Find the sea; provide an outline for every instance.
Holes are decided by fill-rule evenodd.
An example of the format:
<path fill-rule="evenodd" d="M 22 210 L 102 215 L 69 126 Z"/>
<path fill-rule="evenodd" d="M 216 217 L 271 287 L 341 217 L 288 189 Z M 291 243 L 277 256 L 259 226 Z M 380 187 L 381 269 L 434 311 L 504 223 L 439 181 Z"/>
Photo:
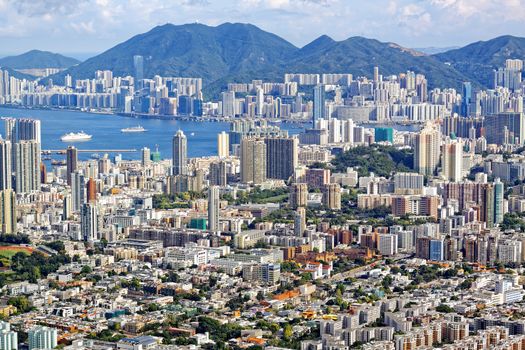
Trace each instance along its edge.
<path fill-rule="evenodd" d="M 42 150 L 64 150 L 69 145 L 73 145 L 80 150 L 90 150 L 86 152 L 79 152 L 79 158 L 85 160 L 99 156 L 103 156 L 106 152 L 111 158 L 120 153 L 123 159 L 140 159 L 142 147 L 148 147 L 152 152 L 158 150 L 162 159 L 171 158 L 171 144 L 173 135 L 180 129 L 184 132 L 188 140 L 188 157 L 212 156 L 217 154 L 217 133 L 230 130 L 230 124 L 226 122 L 200 121 L 190 120 L 172 120 L 149 118 L 134 118 L 112 114 L 104 114 L 65 110 L 56 110 L 22 109 L 0 107 L 0 117 L 29 118 L 41 120 Z M 62 142 L 60 138 L 67 133 L 81 131 L 93 136 L 89 141 L 70 142 Z M 148 131 L 141 133 L 122 133 L 121 129 L 139 125 L 143 127 Z M 289 134 L 297 134 L 304 129 L 283 123 L 282 129 L 289 129 Z M 51 154 L 52 159 L 63 160 L 63 155 Z M 132 152 L 107 152 L 112 150 L 137 150 Z M 4 126 L 0 122 L 0 135 L 5 133 Z"/>
<path fill-rule="evenodd" d="M 212 156 L 217 154 L 217 133 L 230 130 L 230 124 L 226 122 L 149 118 L 145 117 L 135 118 L 113 114 L 92 113 L 68 110 L 24 109 L 0 107 L 0 117 L 28 118 L 39 119 L 41 124 L 42 150 L 64 150 L 69 145 L 74 145 L 78 150 L 87 152 L 79 152 L 79 159 L 84 160 L 107 154 L 111 157 L 120 154 L 123 159 L 140 159 L 142 147 L 148 147 L 153 152 L 158 150 L 162 159 L 171 158 L 171 144 L 173 135 L 180 129 L 184 132 L 188 140 L 188 157 Z M 92 140 L 73 142 L 62 142 L 60 138 L 66 133 L 82 131 L 92 136 Z M 307 125 L 281 123 L 280 127 L 288 131 L 291 136 L 302 132 Z M 414 125 L 383 125 L 400 131 L 416 131 L 421 127 Z M 143 127 L 148 131 L 141 133 L 122 133 L 121 129 L 139 125 Z M 53 153 L 51 159 L 63 160 L 64 156 Z M 3 126 L 0 122 L 0 135 L 5 133 Z M 115 152 L 111 150 L 135 150 L 130 152 Z M 368 127 L 377 127 L 382 125 L 364 125 Z"/>

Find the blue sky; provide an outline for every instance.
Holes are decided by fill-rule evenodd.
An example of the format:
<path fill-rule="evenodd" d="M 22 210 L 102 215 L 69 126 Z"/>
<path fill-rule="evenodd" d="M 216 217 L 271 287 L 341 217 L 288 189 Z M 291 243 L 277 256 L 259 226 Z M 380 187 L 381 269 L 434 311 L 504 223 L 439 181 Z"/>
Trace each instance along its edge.
<path fill-rule="evenodd" d="M 225 22 L 240 22 L 251 23 L 281 36 L 298 46 L 302 46 L 321 35 L 326 34 L 337 40 L 358 35 L 385 41 L 391 41 L 407 47 L 435 47 L 457 46 L 506 34 L 524 36 L 525 0 L 201 0 L 0 0 L 0 56 L 24 52 L 33 48 L 63 53 L 96 53 L 101 52 L 134 35 L 147 31 L 157 25 L 168 23 L 180 24 L 194 22 L 215 25 Z"/>

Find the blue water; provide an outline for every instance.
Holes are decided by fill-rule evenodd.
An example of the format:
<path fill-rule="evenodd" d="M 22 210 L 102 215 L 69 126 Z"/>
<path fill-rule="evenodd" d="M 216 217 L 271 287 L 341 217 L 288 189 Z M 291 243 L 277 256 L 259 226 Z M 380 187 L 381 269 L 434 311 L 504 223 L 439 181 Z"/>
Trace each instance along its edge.
<path fill-rule="evenodd" d="M 144 118 L 138 119 L 114 115 L 109 115 L 59 110 L 30 110 L 6 108 L 0 107 L 0 117 L 13 117 L 17 118 L 24 117 L 41 120 L 42 149 L 49 149 L 53 150 L 64 149 L 69 145 L 73 145 L 81 150 L 136 149 L 138 152 L 122 153 L 123 159 L 140 159 L 140 148 L 147 147 L 154 151 L 157 145 L 162 158 L 171 158 L 171 143 L 174 133 L 180 129 L 185 133 L 188 139 L 188 157 L 195 157 L 217 155 L 217 133 L 229 130 L 229 124 L 224 122 L 204 122 L 173 120 L 150 119 Z M 59 139 L 65 133 L 83 131 L 93 136 L 91 140 L 82 142 L 64 143 Z M 148 131 L 143 133 L 121 133 L 121 128 L 142 125 Z M 79 159 L 90 159 L 91 153 L 79 152 Z M 4 134 L 3 125 L 0 125 L 0 133 Z M 56 159 L 64 158 L 58 155 L 52 155 Z M 110 152 L 110 156 L 116 155 Z M 103 155 L 103 151 L 98 154 Z"/>
<path fill-rule="evenodd" d="M 143 118 L 133 118 L 114 115 L 99 114 L 61 110 L 39 110 L 17 109 L 0 107 L 0 117 L 32 118 L 41 120 L 42 150 L 57 150 L 64 149 L 69 145 L 73 145 L 80 150 L 97 150 L 100 155 L 107 153 L 113 157 L 115 153 L 102 151 L 112 149 L 136 149 L 136 152 L 121 153 L 124 159 L 140 159 L 140 149 L 147 146 L 153 152 L 157 146 L 163 159 L 171 158 L 171 144 L 174 133 L 180 129 L 185 133 L 188 139 L 188 157 L 195 157 L 217 155 L 217 133 L 229 130 L 229 123 L 223 122 L 205 122 Z M 93 136 L 92 140 L 80 142 L 64 143 L 59 139 L 64 133 L 83 131 Z M 384 125 L 402 131 L 417 131 L 422 126 L 416 125 Z M 303 131 L 303 126 L 282 123 L 281 128 L 286 129 L 292 135 Z M 148 131 L 143 133 L 121 133 L 122 128 L 137 126 L 142 125 Z M 79 158 L 84 160 L 90 158 L 93 152 L 79 152 Z M 59 155 L 51 155 L 55 159 L 64 159 Z M 4 134 L 3 125 L 0 124 L 0 134 Z M 377 127 L 381 125 L 363 125 L 369 127 Z"/>

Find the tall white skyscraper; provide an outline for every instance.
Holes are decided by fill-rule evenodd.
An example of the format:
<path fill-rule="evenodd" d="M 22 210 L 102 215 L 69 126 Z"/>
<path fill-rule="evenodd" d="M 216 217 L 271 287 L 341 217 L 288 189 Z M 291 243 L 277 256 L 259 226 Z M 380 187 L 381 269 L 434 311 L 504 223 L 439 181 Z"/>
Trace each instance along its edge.
<path fill-rule="evenodd" d="M 174 135 L 172 143 L 173 163 L 173 172 L 172 170 L 173 175 L 187 175 L 188 171 L 187 164 L 187 139 L 182 130 L 178 130 L 176 134 Z"/>
<path fill-rule="evenodd" d="M 58 333 L 56 329 L 48 327 L 42 326 L 35 326 L 29 330 L 28 335 L 28 340 L 29 350 L 38 349 L 54 349 L 57 345 Z"/>
<path fill-rule="evenodd" d="M 16 193 L 24 193 L 40 190 L 40 142 L 23 140 L 15 144 L 16 174 Z"/>
<path fill-rule="evenodd" d="M 260 116 L 264 114 L 264 92 L 262 88 L 263 87 L 258 86 L 256 90 L 256 113 L 259 117 Z"/>
<path fill-rule="evenodd" d="M 18 334 L 10 329 L 10 324 L 7 322 L 0 321 L 0 350 L 17 350 L 18 348 Z"/>
<path fill-rule="evenodd" d="M 227 132 L 223 131 L 222 132 L 218 134 L 217 141 L 217 150 L 218 156 L 222 158 L 230 156 L 229 155 L 229 135 Z"/>
<path fill-rule="evenodd" d="M 398 248 L 398 236 L 394 234 L 379 234 L 378 239 L 378 249 L 381 255 L 387 256 L 391 256 L 397 254 Z"/>
<path fill-rule="evenodd" d="M 81 208 L 80 215 L 81 221 L 81 234 L 84 241 L 88 242 L 92 242 L 98 239 L 98 216 L 97 209 L 96 205 L 89 203 L 84 203 Z"/>
<path fill-rule="evenodd" d="M 11 189 L 12 187 L 12 143 L 8 140 L 0 139 L 0 190 Z"/>
<path fill-rule="evenodd" d="M 208 190 L 208 230 L 215 232 L 219 231 L 219 202 L 220 196 L 219 198 L 220 192 L 218 186 L 210 186 Z"/>
<path fill-rule="evenodd" d="M 432 175 L 436 169 L 440 158 L 440 151 L 441 133 L 438 126 L 430 123 L 421 130 L 419 134 L 416 134 L 414 152 L 414 167 L 421 175 Z"/>
<path fill-rule="evenodd" d="M 443 177 L 450 181 L 457 182 L 461 181 L 463 176 L 463 156 L 462 143 L 456 139 L 453 140 L 448 137 L 443 145 L 442 158 L 442 169 Z"/>

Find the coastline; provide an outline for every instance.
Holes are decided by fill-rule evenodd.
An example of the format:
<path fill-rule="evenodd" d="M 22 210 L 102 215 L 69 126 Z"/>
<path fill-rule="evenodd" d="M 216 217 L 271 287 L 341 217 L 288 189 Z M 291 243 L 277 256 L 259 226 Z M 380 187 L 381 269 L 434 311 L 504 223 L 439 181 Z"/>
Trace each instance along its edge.
<path fill-rule="evenodd" d="M 109 110 L 86 110 L 65 108 L 47 107 L 30 107 L 13 104 L 2 104 L 0 108 L 7 108 L 23 110 L 61 111 L 96 114 L 112 116 L 117 116 L 136 119 L 147 119 L 168 120 L 199 122 L 216 122 L 231 123 L 236 120 L 249 118 L 236 118 L 217 116 L 203 116 L 173 115 L 134 113 L 117 112 Z M 357 124 L 366 127 L 393 126 L 410 127 L 410 126 L 421 127 L 425 121 L 395 120 L 370 120 Z M 262 120 L 265 120 L 271 124 L 285 124 L 295 126 L 302 128 L 307 128 L 307 125 L 311 125 L 311 121 L 302 119 L 298 120 L 292 119 L 272 119 L 260 118 Z M 252 118 L 256 120 L 259 118 Z"/>
<path fill-rule="evenodd" d="M 123 117 L 137 119 L 147 119 L 170 120 L 201 122 L 218 122 L 231 123 L 236 120 L 242 119 L 244 118 L 234 118 L 218 116 L 214 117 L 206 116 L 197 117 L 199 116 L 175 115 L 149 114 L 137 113 L 128 113 L 105 110 L 86 110 L 66 108 L 44 107 L 30 107 L 13 104 L 1 104 L 0 108 L 6 108 L 24 110 L 58 111 L 63 111 L 81 113 L 87 113 Z M 262 119 L 275 124 L 281 123 L 288 124 L 297 125 L 302 127 L 306 124 L 310 124 L 310 121 L 301 120 L 279 119 Z"/>

